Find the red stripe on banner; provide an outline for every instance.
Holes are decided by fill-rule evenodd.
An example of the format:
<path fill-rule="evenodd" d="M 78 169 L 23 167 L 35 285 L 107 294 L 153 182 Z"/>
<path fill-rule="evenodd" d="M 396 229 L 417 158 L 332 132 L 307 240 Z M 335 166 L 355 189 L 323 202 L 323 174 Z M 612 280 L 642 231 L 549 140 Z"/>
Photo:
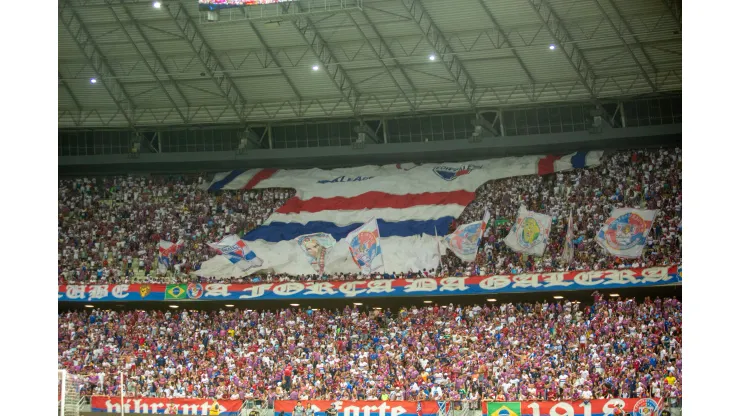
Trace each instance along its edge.
<path fill-rule="evenodd" d="M 252 189 L 258 184 L 262 181 L 270 178 L 273 174 L 277 172 L 277 169 L 263 169 L 253 176 L 243 188 L 243 189 L 248 190 Z"/>
<path fill-rule="evenodd" d="M 290 199 L 281 207 L 276 212 L 286 214 L 304 212 L 314 212 L 337 210 L 355 210 L 389 208 L 402 209 L 416 206 L 431 205 L 441 205 L 456 204 L 466 206 L 475 198 L 475 192 L 461 191 L 397 195 L 374 191 L 369 192 L 353 197 L 312 198 L 304 201 L 296 197 Z"/>
<path fill-rule="evenodd" d="M 554 162 L 560 159 L 562 156 L 549 155 L 543 158 L 538 161 L 538 175 L 542 176 L 549 174 L 554 173 Z"/>

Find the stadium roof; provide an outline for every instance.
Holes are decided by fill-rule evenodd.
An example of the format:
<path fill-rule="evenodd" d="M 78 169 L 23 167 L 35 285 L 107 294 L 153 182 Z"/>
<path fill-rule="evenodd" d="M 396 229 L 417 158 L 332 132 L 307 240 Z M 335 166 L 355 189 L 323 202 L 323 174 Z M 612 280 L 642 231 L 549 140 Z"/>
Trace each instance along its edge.
<path fill-rule="evenodd" d="M 336 118 L 377 118 L 391 115 L 450 111 L 476 111 L 559 102 L 587 102 L 681 91 L 681 0 L 316 0 L 225 9 L 215 12 L 200 11 L 197 0 L 166 1 L 157 9 L 150 0 L 59 0 L 59 69 L 58 127 L 125 127 L 237 123 L 247 125 L 290 120 Z"/>

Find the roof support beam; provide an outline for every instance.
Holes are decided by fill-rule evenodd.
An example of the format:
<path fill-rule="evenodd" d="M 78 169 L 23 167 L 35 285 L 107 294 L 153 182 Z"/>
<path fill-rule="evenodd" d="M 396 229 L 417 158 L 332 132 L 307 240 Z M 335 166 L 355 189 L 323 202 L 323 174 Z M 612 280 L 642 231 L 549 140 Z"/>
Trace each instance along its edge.
<path fill-rule="evenodd" d="M 471 109 L 475 110 L 476 106 L 475 93 L 476 86 L 473 80 L 454 51 L 445 38 L 443 33 L 436 25 L 429 14 L 422 5 L 421 0 L 402 0 L 402 3 L 413 20 L 424 35 L 429 45 L 433 48 L 444 65 L 446 70 L 456 84 L 459 90 L 466 99 Z"/>
<path fill-rule="evenodd" d="M 509 39 L 505 31 L 501 29 L 501 27 L 497 20 L 489 9 L 483 0 L 478 0 L 479 3 L 492 23 L 499 36 L 503 39 L 505 44 L 510 48 L 513 55 L 528 78 L 531 84 L 535 84 L 536 83 L 531 73 L 525 65 L 518 53 Z"/>
<path fill-rule="evenodd" d="M 198 29 L 196 23 L 187 12 L 184 6 L 180 2 L 174 3 L 166 2 L 162 5 L 167 11 L 184 37 L 186 38 L 193 51 L 204 67 L 208 75 L 219 89 L 226 101 L 228 106 L 234 113 L 242 124 L 247 125 L 245 112 L 247 103 L 246 99 L 225 69 L 213 50 L 207 43 L 205 39 Z"/>
<path fill-rule="evenodd" d="M 595 73 L 577 44 L 573 42 L 573 38 L 568 31 L 566 27 L 546 0 L 528 0 L 531 6 L 536 13 L 548 32 L 552 37 L 558 49 L 564 54 L 577 76 L 580 82 L 588 93 L 592 101 L 605 115 L 607 112 L 599 102 L 594 87 L 596 78 Z"/>
<path fill-rule="evenodd" d="M 247 23 L 255 34 L 258 40 L 262 46 L 268 54 L 273 62 L 277 65 L 281 73 L 297 98 L 300 102 L 304 101 L 300 93 L 291 79 L 287 74 L 285 70 L 280 64 L 277 59 L 273 51 L 266 43 L 253 21 L 247 19 Z M 245 12 L 246 14 L 246 7 Z M 300 109 L 300 103 L 299 106 Z"/>
<path fill-rule="evenodd" d="M 157 75 L 156 71 L 150 64 L 145 56 L 140 49 L 136 41 L 134 41 L 126 27 L 120 19 L 112 6 L 109 9 L 114 18 L 133 47 L 150 73 L 151 73 L 159 87 L 180 117 L 184 124 L 190 124 L 187 115 L 183 113 L 176 102 L 172 97 L 163 83 Z M 188 108 L 187 99 L 179 88 L 175 81 L 169 74 L 169 72 L 149 40 L 145 35 L 138 23 L 125 5 L 122 5 L 124 11 L 138 32 L 144 42 L 153 54 L 157 63 L 164 71 L 167 77 L 173 86 L 180 95 Z"/>
<path fill-rule="evenodd" d="M 58 79 L 59 83 L 66 91 L 72 100 L 76 110 L 76 117 L 73 117 L 76 125 L 79 125 L 81 118 L 83 109 L 81 104 L 72 91 L 69 85 L 63 77 L 61 73 L 58 70 Z"/>
<path fill-rule="evenodd" d="M 681 0 L 663 0 L 664 4 L 671 14 L 671 15 L 677 24 L 679 32 L 682 32 L 682 23 L 681 18 L 682 20 L 681 6 L 680 4 Z"/>
<path fill-rule="evenodd" d="M 330 77 L 335 87 L 340 93 L 343 99 L 350 108 L 355 117 L 359 117 L 359 112 L 357 106 L 360 94 L 345 71 L 338 62 L 328 45 L 319 33 L 312 21 L 307 15 L 301 15 L 299 18 L 291 21 L 292 24 L 298 32 L 303 40 L 311 49 L 323 69 Z M 298 8 L 299 12 L 303 13 L 302 7 L 299 1 L 292 3 L 282 3 L 283 9 L 287 11 L 291 4 Z"/>
<path fill-rule="evenodd" d="M 121 114 L 125 118 L 130 129 L 136 132 L 134 113 L 135 109 L 135 105 L 121 83 L 117 81 L 115 73 L 107 62 L 107 58 L 103 54 L 93 39 L 83 22 L 66 0 L 59 2 L 59 12 L 58 16 L 59 20 L 71 36 L 74 41 L 78 46 L 95 73 L 98 80 L 103 85 Z"/>
<path fill-rule="evenodd" d="M 636 56 L 629 43 L 624 38 L 620 32 L 619 28 L 616 26 L 606 11 L 600 3 L 600 0 L 593 0 L 596 5 L 610 26 L 621 41 L 632 59 L 638 67 L 643 77 L 651 88 L 653 92 L 657 92 L 657 87 L 645 69 Z M 657 73 L 656 67 L 652 62 L 632 30 L 630 26 L 621 14 L 615 3 L 611 0 L 607 0 L 615 11 L 621 22 L 637 44 L 637 48 L 640 50 L 650 66 L 653 74 Z"/>
<path fill-rule="evenodd" d="M 348 11 L 347 15 L 353 23 L 368 45 L 380 62 L 400 93 L 408 104 L 411 110 L 415 113 L 416 107 L 412 101 L 404 91 L 402 87 L 395 78 L 390 68 L 386 64 L 380 54 L 373 45 L 372 41 L 368 38 L 352 15 Z M 362 11 L 362 13 L 369 25 L 375 33 L 375 35 L 381 43 L 381 46 L 392 59 L 396 59 L 374 25 L 369 19 L 366 12 Z M 415 90 L 414 84 L 401 66 L 397 64 L 397 67 L 405 78 L 409 85 Z"/>

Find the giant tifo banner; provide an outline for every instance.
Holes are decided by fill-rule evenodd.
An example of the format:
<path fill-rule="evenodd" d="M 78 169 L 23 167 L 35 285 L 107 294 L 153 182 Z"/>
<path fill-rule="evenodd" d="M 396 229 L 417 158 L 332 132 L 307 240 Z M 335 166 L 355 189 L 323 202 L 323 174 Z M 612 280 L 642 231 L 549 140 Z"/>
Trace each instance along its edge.
<path fill-rule="evenodd" d="M 510 177 L 550 173 L 599 165 L 603 151 L 576 153 L 564 156 L 532 156 L 503 158 L 462 163 L 442 163 L 438 164 L 367 166 L 329 170 L 314 169 L 300 170 L 252 169 L 217 174 L 208 189 L 212 191 L 275 188 L 292 188 L 297 193 L 268 218 L 262 225 L 242 237 L 263 262 L 261 266 L 249 271 L 266 270 L 294 275 L 315 274 L 315 270 L 294 239 L 308 234 L 323 233 L 331 235 L 337 242 L 324 259 L 325 271 L 329 273 L 350 273 L 360 271 L 350 255 L 349 247 L 344 238 L 351 232 L 372 219 L 377 220 L 383 255 L 384 271 L 389 273 L 412 270 L 433 269 L 439 262 L 439 242 L 448 231 L 452 222 L 475 197 L 476 189 L 487 181 Z M 220 277 L 229 266 L 222 255 L 205 262 L 197 273 L 202 276 Z"/>
<path fill-rule="evenodd" d="M 91 396 L 91 407 L 93 412 L 104 412 L 108 413 L 121 414 L 122 410 L 126 414 L 168 414 L 191 415 L 208 415 L 214 400 L 207 399 L 159 398 L 124 398 L 123 405 L 123 409 L 121 409 L 121 397 L 95 396 Z M 238 416 L 242 403 L 240 400 L 220 400 L 218 403 L 220 410 L 219 416 Z"/>
<path fill-rule="evenodd" d="M 621 405 L 624 415 L 635 416 L 659 416 L 661 408 L 660 403 L 652 399 L 600 399 L 587 401 L 564 401 L 560 402 L 552 401 L 496 402 L 483 402 L 483 416 L 602 416 L 613 415 L 616 407 Z"/>
<path fill-rule="evenodd" d="M 636 269 L 559 272 L 532 274 L 506 275 L 381 280 L 300 282 L 237 284 L 185 284 L 175 285 L 153 284 L 85 285 L 58 285 L 58 301 L 77 301 L 81 302 L 110 301 L 219 300 L 260 299 L 272 300 L 285 299 L 361 298 L 378 297 L 466 295 L 543 291 L 560 291 L 609 289 L 679 284 L 682 280 L 681 266 Z"/>
<path fill-rule="evenodd" d="M 320 416 L 324 416 L 328 408 L 333 404 L 339 416 L 436 416 L 440 410 L 440 404 L 433 401 L 341 401 L 316 400 L 302 401 L 304 408 L 309 402 L 316 415 Z M 274 406 L 275 416 L 285 412 L 285 416 L 291 416 L 298 401 L 276 401 Z M 444 401 L 441 404 L 445 405 Z"/>

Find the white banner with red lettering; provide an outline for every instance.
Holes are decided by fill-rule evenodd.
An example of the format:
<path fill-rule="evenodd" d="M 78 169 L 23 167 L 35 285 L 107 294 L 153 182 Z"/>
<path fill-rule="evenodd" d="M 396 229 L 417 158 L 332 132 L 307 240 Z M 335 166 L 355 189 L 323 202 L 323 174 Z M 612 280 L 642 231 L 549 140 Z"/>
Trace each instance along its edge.
<path fill-rule="evenodd" d="M 121 409 L 121 397 L 97 396 L 92 396 L 91 401 L 91 407 L 93 412 L 102 412 L 120 414 L 122 410 L 126 414 L 150 414 L 209 415 L 210 410 L 214 403 L 212 399 L 156 398 L 124 398 L 123 409 Z M 220 416 L 238 416 L 243 401 L 238 400 L 220 400 L 218 403 Z"/>

